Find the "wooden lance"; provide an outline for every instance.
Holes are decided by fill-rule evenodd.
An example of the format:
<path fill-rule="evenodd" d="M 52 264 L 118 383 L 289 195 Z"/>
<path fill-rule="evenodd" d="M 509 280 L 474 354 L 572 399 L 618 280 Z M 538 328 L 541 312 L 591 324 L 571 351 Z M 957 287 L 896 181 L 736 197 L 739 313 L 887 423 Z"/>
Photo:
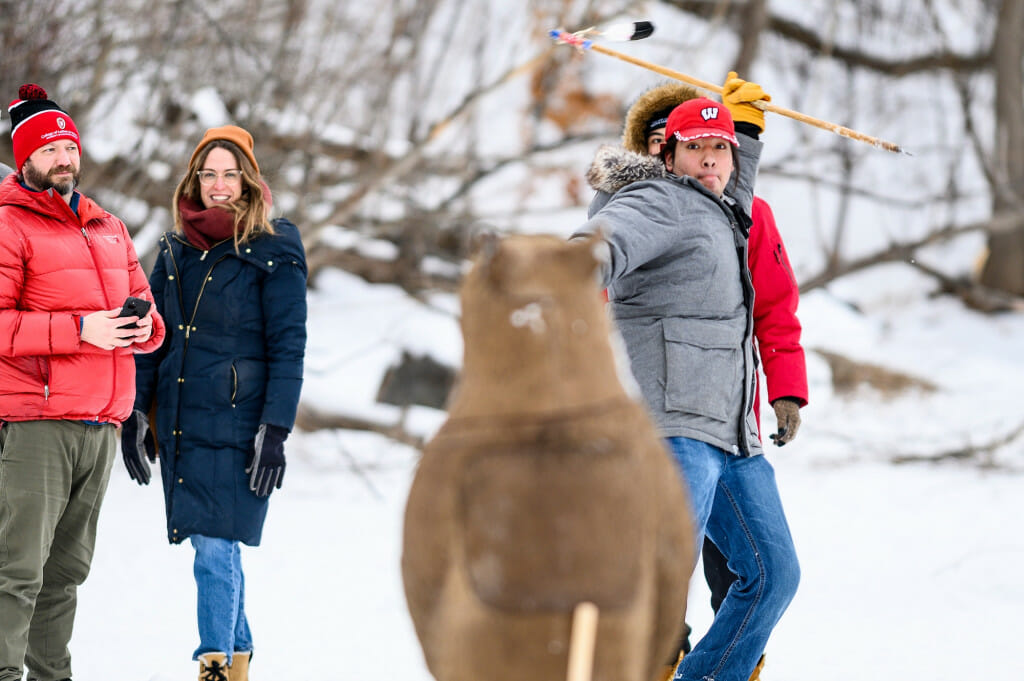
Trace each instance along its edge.
<path fill-rule="evenodd" d="M 589 29 L 574 33 L 554 29 L 548 33 L 557 43 L 571 45 L 582 51 L 591 50 L 607 55 L 716 94 L 720 96 L 723 90 L 721 86 L 705 81 L 657 64 L 634 57 L 593 42 L 587 35 L 596 34 L 600 35 L 604 32 Z M 786 108 L 762 100 L 750 103 L 764 111 L 779 114 L 819 128 L 833 132 L 841 136 L 867 143 L 875 147 L 897 153 L 909 154 L 897 144 L 859 132 L 844 126 L 822 120 L 797 111 Z M 645 23 L 650 29 L 641 37 L 649 36 L 653 29 L 649 22 L 636 22 L 638 26 Z M 636 37 L 626 39 L 636 40 Z"/>

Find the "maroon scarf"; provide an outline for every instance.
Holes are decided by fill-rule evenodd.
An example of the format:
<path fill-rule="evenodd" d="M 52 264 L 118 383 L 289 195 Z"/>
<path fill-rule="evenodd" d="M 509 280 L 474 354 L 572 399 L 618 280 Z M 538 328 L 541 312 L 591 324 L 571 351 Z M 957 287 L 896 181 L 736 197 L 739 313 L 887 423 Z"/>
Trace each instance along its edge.
<path fill-rule="evenodd" d="M 178 208 L 181 216 L 184 234 L 189 243 L 203 250 L 208 250 L 214 245 L 233 236 L 235 227 L 235 215 L 230 209 L 218 207 L 204 208 L 202 204 L 183 196 L 179 200 Z"/>
<path fill-rule="evenodd" d="M 189 243 L 204 250 L 208 250 L 221 241 L 232 238 L 235 232 L 235 214 L 228 208 L 217 207 L 205 208 L 202 203 L 183 196 L 179 200 L 178 207 L 181 217 L 184 234 Z M 269 209 L 272 204 L 272 197 L 268 186 L 264 182 L 263 187 L 265 201 Z"/>

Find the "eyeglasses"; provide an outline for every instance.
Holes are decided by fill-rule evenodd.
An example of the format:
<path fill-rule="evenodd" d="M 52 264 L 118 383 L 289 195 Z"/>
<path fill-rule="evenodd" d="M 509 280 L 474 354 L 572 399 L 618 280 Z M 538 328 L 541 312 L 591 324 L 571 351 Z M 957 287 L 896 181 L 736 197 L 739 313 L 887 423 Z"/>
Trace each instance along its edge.
<path fill-rule="evenodd" d="M 242 174 L 241 170 L 228 170 L 220 173 L 210 170 L 201 170 L 196 173 L 201 184 L 208 186 L 214 184 L 220 177 L 226 185 L 232 186 L 237 185 L 241 182 Z"/>

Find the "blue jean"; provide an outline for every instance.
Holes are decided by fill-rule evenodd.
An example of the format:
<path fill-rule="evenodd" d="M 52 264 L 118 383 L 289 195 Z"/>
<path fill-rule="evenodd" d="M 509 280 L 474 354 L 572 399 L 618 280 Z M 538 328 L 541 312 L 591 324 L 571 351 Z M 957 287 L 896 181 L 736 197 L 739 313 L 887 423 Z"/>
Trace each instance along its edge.
<path fill-rule="evenodd" d="M 195 551 L 194 574 L 197 586 L 197 610 L 200 645 L 193 655 L 193 659 L 197 659 L 199 655 L 210 652 L 222 652 L 227 654 L 229 665 L 235 652 L 252 652 L 251 634 L 244 610 L 244 576 L 242 572 L 239 543 L 235 541 L 192 534 L 190 538 Z"/>
<path fill-rule="evenodd" d="M 688 485 L 697 533 L 697 550 L 701 547 L 705 532 L 727 558 L 728 568 L 739 577 L 729 589 L 708 631 L 678 666 L 674 679 L 685 681 L 747 681 L 766 645 L 771 633 L 794 596 L 799 582 L 800 572 L 793 542 L 781 503 L 773 468 L 764 456 L 740 457 L 703 442 L 683 437 L 670 437 L 667 441 Z"/>

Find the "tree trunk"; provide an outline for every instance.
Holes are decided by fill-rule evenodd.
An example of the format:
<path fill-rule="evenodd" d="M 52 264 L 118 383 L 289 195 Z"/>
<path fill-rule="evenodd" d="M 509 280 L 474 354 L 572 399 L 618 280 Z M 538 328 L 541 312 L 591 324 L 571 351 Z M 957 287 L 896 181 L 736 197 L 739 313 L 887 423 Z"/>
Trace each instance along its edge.
<path fill-rule="evenodd" d="M 753 65 L 756 59 L 759 48 L 761 34 L 768 24 L 768 14 L 766 0 L 749 0 L 740 26 L 739 37 L 740 49 L 735 61 L 734 68 L 740 76 L 748 79 L 752 78 Z"/>
<path fill-rule="evenodd" d="M 1024 213 L 1024 0 L 1003 0 L 995 36 L 993 53 L 996 87 L 994 158 L 993 215 L 1010 212 Z M 1018 295 L 1024 295 L 1024 230 L 1020 229 L 1005 233 L 991 233 L 988 239 L 989 254 L 981 274 L 981 283 L 986 286 Z"/>

